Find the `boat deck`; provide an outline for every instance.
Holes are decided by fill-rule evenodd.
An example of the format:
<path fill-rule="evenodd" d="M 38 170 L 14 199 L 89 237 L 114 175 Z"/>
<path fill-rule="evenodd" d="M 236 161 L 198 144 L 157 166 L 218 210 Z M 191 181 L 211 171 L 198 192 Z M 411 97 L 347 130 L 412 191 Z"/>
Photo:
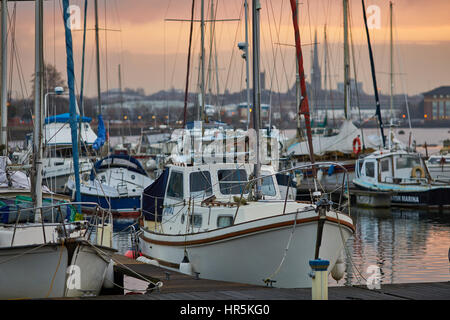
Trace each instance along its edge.
<path fill-rule="evenodd" d="M 174 271 L 169 271 L 160 267 L 144 263 L 119 255 L 115 255 L 114 260 L 119 263 L 115 267 L 116 274 L 132 276 L 136 277 L 136 273 L 150 280 L 164 282 L 162 287 L 145 294 L 135 294 L 125 295 L 121 294 L 107 295 L 102 295 L 95 297 L 84 297 L 78 299 L 111 300 L 311 300 L 311 289 L 286 289 L 264 286 L 251 285 L 220 281 L 200 279 Z M 450 300 L 450 282 L 431 282 L 425 283 L 382 284 L 380 290 L 371 290 L 362 285 L 356 286 L 339 286 L 329 287 L 328 300 Z"/>

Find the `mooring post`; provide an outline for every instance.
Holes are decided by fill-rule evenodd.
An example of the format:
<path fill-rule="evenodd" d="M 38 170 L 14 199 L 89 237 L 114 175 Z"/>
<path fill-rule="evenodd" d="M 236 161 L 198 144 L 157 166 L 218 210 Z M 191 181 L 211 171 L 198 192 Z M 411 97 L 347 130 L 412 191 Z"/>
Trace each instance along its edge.
<path fill-rule="evenodd" d="M 312 300 L 328 300 L 328 271 L 329 261 L 327 260 L 317 259 L 315 260 L 310 260 L 309 263 L 312 270 L 309 275 L 312 279 Z"/>

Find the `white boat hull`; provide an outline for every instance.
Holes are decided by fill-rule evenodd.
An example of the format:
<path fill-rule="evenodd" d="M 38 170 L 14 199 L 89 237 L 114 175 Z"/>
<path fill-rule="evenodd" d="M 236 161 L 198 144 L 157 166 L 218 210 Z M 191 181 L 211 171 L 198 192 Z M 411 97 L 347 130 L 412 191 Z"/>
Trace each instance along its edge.
<path fill-rule="evenodd" d="M 56 243 L 38 244 L 22 246 L 4 247 L 0 249 L 0 299 L 22 299 L 90 296 L 99 294 L 103 284 L 106 271 L 114 249 L 100 247 L 106 254 L 101 256 L 85 241 L 77 241 L 63 245 Z M 72 249 L 75 253 L 69 263 Z"/>
<path fill-rule="evenodd" d="M 263 280 L 269 278 L 276 281 L 273 286 L 283 288 L 294 288 L 311 287 L 311 278 L 307 275 L 310 271 L 309 261 L 315 259 L 315 252 L 318 227 L 318 215 L 312 210 L 307 213 L 298 214 L 297 219 L 295 213 L 280 215 L 238 224 L 228 227 L 185 236 L 157 234 L 144 228 L 140 243 L 142 253 L 148 258 L 157 260 L 161 265 L 176 268 L 183 259 L 185 247 L 194 273 L 198 272 L 200 278 L 261 285 L 265 284 Z M 335 213 L 331 213 L 324 225 L 322 241 L 318 257 L 330 261 L 329 272 L 334 265 L 347 239 L 353 234 L 351 220 L 348 216 L 340 215 L 338 224 Z M 280 268 L 279 268 L 287 247 L 288 251 Z"/>
<path fill-rule="evenodd" d="M 66 285 L 66 272 L 68 265 L 68 252 L 67 248 L 57 244 L 49 244 L 45 246 L 34 245 L 4 248 L 0 249 L 0 299 L 25 299 L 40 298 L 63 297 Z"/>
<path fill-rule="evenodd" d="M 107 248 L 102 247 L 94 249 L 91 245 L 85 244 L 79 244 L 72 258 L 71 265 L 79 267 L 78 271 L 80 276 L 79 282 L 79 286 L 68 283 L 65 295 L 67 297 L 77 297 L 90 295 L 97 296 L 100 292 L 104 281 L 107 268 L 111 259 L 112 251 Z"/>

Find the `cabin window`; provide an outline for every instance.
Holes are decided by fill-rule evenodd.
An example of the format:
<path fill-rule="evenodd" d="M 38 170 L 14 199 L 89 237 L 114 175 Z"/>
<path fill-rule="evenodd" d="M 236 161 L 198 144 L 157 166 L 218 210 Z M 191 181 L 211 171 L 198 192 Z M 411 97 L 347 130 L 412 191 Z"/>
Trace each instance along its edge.
<path fill-rule="evenodd" d="M 381 171 L 384 172 L 388 172 L 389 170 L 389 159 L 382 159 L 381 162 Z"/>
<path fill-rule="evenodd" d="M 220 228 L 227 227 L 231 225 L 232 225 L 233 219 L 233 217 L 231 216 L 219 216 L 217 219 L 217 227 Z"/>
<path fill-rule="evenodd" d="M 276 195 L 276 191 L 272 176 L 268 176 L 262 179 L 262 181 L 261 190 L 263 195 L 271 196 L 275 196 Z M 268 172 L 264 172 L 264 170 L 261 174 L 264 176 L 265 175 L 269 175 L 272 173 Z"/>
<path fill-rule="evenodd" d="M 359 177 L 362 173 L 362 169 L 364 162 L 362 161 L 358 161 L 358 169 L 357 174 Z"/>
<path fill-rule="evenodd" d="M 428 161 L 429 164 L 441 164 L 442 162 L 445 163 L 450 162 L 448 158 L 442 157 L 430 157 Z"/>
<path fill-rule="evenodd" d="M 210 172 L 208 171 L 197 171 L 199 172 L 194 172 L 190 173 L 190 195 L 194 197 L 199 196 L 210 196 L 212 193 L 212 188 Z"/>
<path fill-rule="evenodd" d="M 375 177 L 375 163 L 373 162 L 366 162 L 365 165 L 365 175 L 369 177 Z"/>
<path fill-rule="evenodd" d="M 396 167 L 397 169 L 401 169 L 408 168 L 408 169 L 412 168 L 416 166 L 420 166 L 420 159 L 416 157 L 412 157 L 408 156 L 409 157 L 397 157 L 396 162 Z"/>
<path fill-rule="evenodd" d="M 167 192 L 167 196 L 170 197 L 183 199 L 183 175 L 181 172 L 177 172 L 173 171 L 171 174 L 168 186 Z"/>
<path fill-rule="evenodd" d="M 200 228 L 202 225 L 202 216 L 197 214 L 195 214 L 190 216 L 190 225 L 195 227 Z"/>
<path fill-rule="evenodd" d="M 240 194 L 243 192 L 244 194 L 248 193 L 248 190 L 244 190 L 247 181 L 247 175 L 245 169 L 232 169 L 228 170 L 218 170 L 218 176 L 220 191 L 223 194 Z"/>

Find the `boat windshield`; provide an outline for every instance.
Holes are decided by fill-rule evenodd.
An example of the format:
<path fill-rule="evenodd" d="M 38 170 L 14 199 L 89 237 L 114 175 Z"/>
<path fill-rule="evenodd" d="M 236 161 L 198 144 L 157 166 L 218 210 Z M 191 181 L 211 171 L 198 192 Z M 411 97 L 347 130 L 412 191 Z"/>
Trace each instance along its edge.
<path fill-rule="evenodd" d="M 243 169 L 226 169 L 222 170 L 218 170 L 218 176 L 220 191 L 221 193 L 226 195 L 231 194 L 241 194 L 242 192 L 247 195 L 248 191 L 244 189 L 248 180 L 246 171 Z"/>
<path fill-rule="evenodd" d="M 396 158 L 396 168 L 399 169 L 409 169 L 413 168 L 417 166 L 421 166 L 421 162 L 419 157 L 417 156 L 402 156 Z"/>
<path fill-rule="evenodd" d="M 190 193 L 191 197 L 195 197 L 200 196 L 198 197 L 208 196 L 212 195 L 212 188 L 210 172 L 208 171 L 197 171 L 199 172 L 194 172 L 190 173 Z"/>
<path fill-rule="evenodd" d="M 272 176 L 270 172 L 266 171 L 263 171 L 261 172 L 262 176 L 268 175 L 266 176 L 268 177 L 264 177 L 262 180 L 261 190 L 263 195 L 271 196 L 275 196 L 276 195 L 276 191 Z"/>

